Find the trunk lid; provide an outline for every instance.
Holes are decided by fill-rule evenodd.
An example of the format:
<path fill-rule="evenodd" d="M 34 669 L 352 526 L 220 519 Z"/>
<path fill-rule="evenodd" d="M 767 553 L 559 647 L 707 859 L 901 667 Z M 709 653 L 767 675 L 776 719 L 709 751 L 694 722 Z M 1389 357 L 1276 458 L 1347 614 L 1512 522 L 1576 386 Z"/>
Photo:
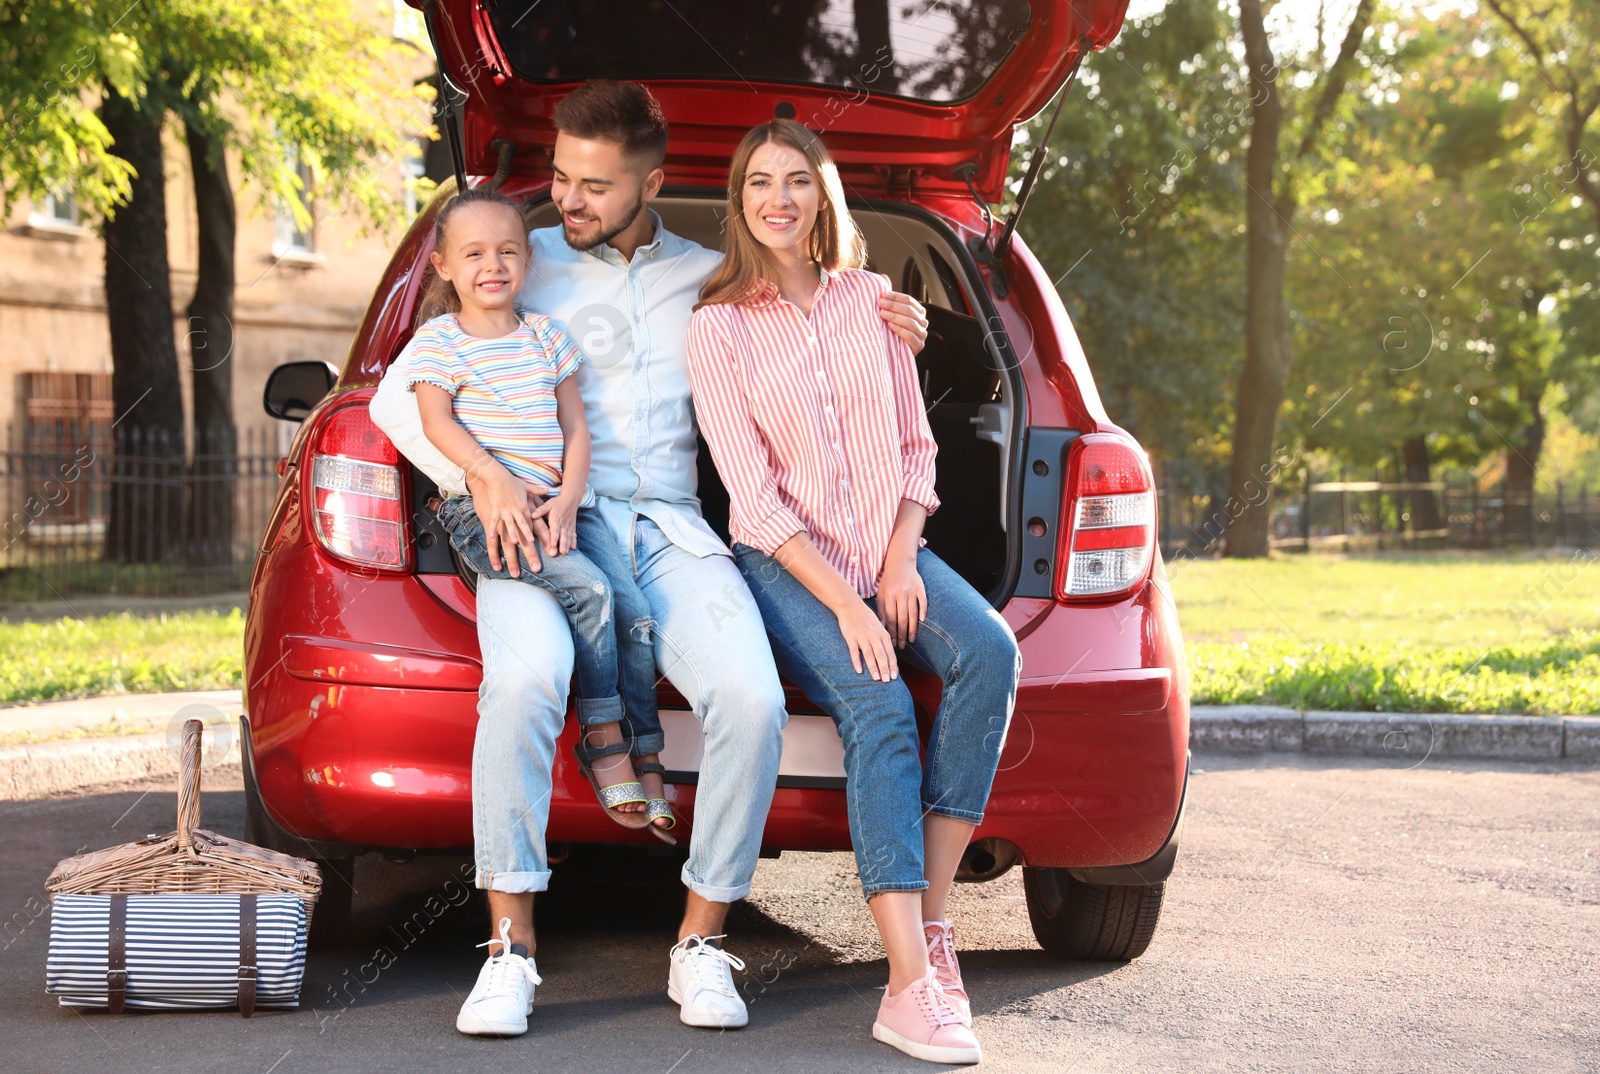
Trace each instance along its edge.
<path fill-rule="evenodd" d="M 549 116 L 559 97 L 587 78 L 611 77 L 642 82 L 659 98 L 672 126 L 667 168 L 670 182 L 725 184 L 727 162 L 745 130 L 776 115 L 786 115 L 823 134 L 853 195 L 891 196 L 917 190 L 961 191 L 970 172 L 974 188 L 991 203 L 1002 199 L 1013 128 L 1046 106 L 1084 51 L 1106 47 L 1121 28 L 1128 0 L 776 0 L 758 4 L 737 0 L 692 4 L 667 0 L 407 0 L 431 14 L 441 68 L 459 90 L 467 172 L 492 175 L 499 159 L 496 141 L 514 141 L 520 169 L 546 170 L 555 132 Z"/>

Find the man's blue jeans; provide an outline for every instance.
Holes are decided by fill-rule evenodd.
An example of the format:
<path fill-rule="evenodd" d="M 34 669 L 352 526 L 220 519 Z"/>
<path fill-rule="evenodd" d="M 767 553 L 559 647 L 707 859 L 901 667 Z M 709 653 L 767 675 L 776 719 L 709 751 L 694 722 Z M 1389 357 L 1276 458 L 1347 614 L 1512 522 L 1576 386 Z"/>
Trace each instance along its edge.
<path fill-rule="evenodd" d="M 689 858 L 681 872 L 686 886 L 711 902 L 732 902 L 748 894 L 777 777 L 785 721 L 784 696 L 758 610 L 733 561 L 726 555 L 698 557 L 673 545 L 652 520 L 631 513 L 626 502 L 600 500 L 614 510 L 601 518 L 650 608 L 652 640 L 659 669 L 687 699 L 704 731 L 704 747 L 695 799 Z M 544 837 L 549 815 L 555 744 L 563 726 L 573 661 L 573 641 L 556 600 L 545 590 L 507 580 L 484 579 L 477 592 L 477 625 L 484 670 L 473 759 L 473 815 L 478 887 L 505 892 L 546 891 L 550 877 Z"/>
<path fill-rule="evenodd" d="M 623 550 L 592 508 L 580 508 L 577 513 L 578 549 L 561 556 L 541 555 L 541 569 L 535 573 L 519 549 L 520 581 L 548 591 L 559 600 L 572 628 L 578 693 L 576 705 L 579 722 L 586 727 L 623 720 L 635 757 L 661 752 L 664 740 L 657 704 L 655 659 L 650 634 L 651 608 L 637 586 Z M 445 498 L 438 510 L 439 521 L 450 535 L 451 544 L 482 578 L 511 579 L 502 556 L 502 569 L 494 570 L 488 557 L 484 527 L 475 512 L 470 495 Z"/>
<path fill-rule="evenodd" d="M 928 614 L 901 658 L 939 676 L 944 688 L 923 761 L 912 697 L 903 679 L 880 682 L 854 668 L 835 615 L 775 559 L 750 546 L 735 544 L 733 551 L 762 615 L 780 672 L 836 721 L 844 746 L 850 830 L 863 889 L 868 898 L 885 891 L 919 891 L 926 888 L 922 821 L 930 813 L 977 824 L 982 819 L 1015 701 L 1022 660 L 1014 636 L 1002 617 L 963 579 L 924 547 L 916 564 L 927 592 Z"/>

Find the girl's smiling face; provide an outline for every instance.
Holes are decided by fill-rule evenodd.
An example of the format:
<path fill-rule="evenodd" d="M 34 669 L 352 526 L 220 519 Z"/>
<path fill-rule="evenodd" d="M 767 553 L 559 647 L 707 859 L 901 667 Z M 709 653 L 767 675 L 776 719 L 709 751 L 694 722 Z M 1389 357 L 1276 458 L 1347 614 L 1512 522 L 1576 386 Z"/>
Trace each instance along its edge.
<path fill-rule="evenodd" d="M 754 150 L 746 169 L 741 194 L 744 220 L 752 236 L 772 252 L 808 252 L 808 241 L 817 218 L 821 197 L 818 179 L 805 155 L 790 147 L 770 141 Z"/>
<path fill-rule="evenodd" d="M 462 205 L 446 222 L 442 246 L 429 257 L 438 275 L 453 284 L 464 309 L 486 312 L 510 309 L 526 277 L 530 254 L 523 222 L 519 213 L 502 204 L 477 203 Z"/>

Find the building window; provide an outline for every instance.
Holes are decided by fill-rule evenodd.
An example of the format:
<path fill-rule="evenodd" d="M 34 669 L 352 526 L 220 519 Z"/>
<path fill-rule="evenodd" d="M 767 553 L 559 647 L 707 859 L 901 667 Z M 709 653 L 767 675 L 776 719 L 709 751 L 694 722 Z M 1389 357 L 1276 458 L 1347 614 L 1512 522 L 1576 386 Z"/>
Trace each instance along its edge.
<path fill-rule="evenodd" d="M 20 403 L 24 421 L 23 452 L 20 469 L 33 481 L 56 480 L 86 459 L 104 458 L 112 454 L 113 404 L 111 374 L 44 372 L 20 373 Z M 68 494 L 53 502 L 51 522 L 84 523 L 104 520 L 108 509 L 104 482 L 84 479 L 89 475 L 79 474 Z"/>
<path fill-rule="evenodd" d="M 31 229 L 37 232 L 64 235 L 82 235 L 85 231 L 80 220 L 79 208 L 74 197 L 69 192 L 49 192 L 29 213 L 28 224 Z"/>
<path fill-rule="evenodd" d="M 273 254 L 280 258 L 292 255 L 311 255 L 315 253 L 315 230 L 314 219 L 302 225 L 290 204 L 280 200 L 276 212 L 276 234 Z M 306 216 L 311 216 L 313 207 L 312 192 L 313 175 L 310 165 L 301 160 L 297 147 L 287 147 L 286 154 L 288 164 L 299 178 L 300 188 L 296 195 Z"/>
<path fill-rule="evenodd" d="M 49 219 L 59 224 L 72 226 L 79 225 L 79 213 L 75 198 L 69 193 L 50 193 L 44 200 L 44 215 Z"/>
<path fill-rule="evenodd" d="M 407 143 L 407 150 L 401 164 L 402 169 L 404 206 L 408 217 L 415 217 L 422 207 L 424 198 L 418 184 L 426 179 L 426 170 L 423 146 L 422 141 L 413 139 Z"/>

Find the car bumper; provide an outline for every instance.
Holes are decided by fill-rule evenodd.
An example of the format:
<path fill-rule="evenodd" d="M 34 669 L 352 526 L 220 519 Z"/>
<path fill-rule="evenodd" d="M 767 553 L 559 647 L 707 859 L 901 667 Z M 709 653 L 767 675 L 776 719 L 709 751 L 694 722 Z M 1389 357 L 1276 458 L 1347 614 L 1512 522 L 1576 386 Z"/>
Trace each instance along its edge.
<path fill-rule="evenodd" d="M 258 619 L 247 633 L 248 717 L 255 779 L 274 822 L 306 839 L 375 848 L 443 849 L 472 843 L 471 771 L 477 712 L 476 630 L 455 605 L 412 577 L 371 581 L 360 594 L 361 625 L 291 612 L 288 594 L 253 594 L 253 613 L 275 606 L 282 611 L 271 628 Z M 1098 868 L 1145 862 L 1167 845 L 1183 799 L 1188 736 L 1188 700 L 1180 650 L 1169 644 L 1158 603 L 1141 596 L 1115 614 L 1136 617 L 1132 644 L 1113 643 L 1096 627 L 1085 635 L 1083 610 L 1051 615 L 1041 627 L 1021 631 L 1025 675 L 984 821 L 973 838 L 1009 842 L 1028 866 Z M 774 798 L 763 839 L 769 849 L 846 850 L 850 845 L 842 781 L 787 764 Z M 608 819 L 571 757 L 576 724 L 569 720 L 557 748 L 547 837 L 550 841 L 655 844 L 648 834 L 622 828 Z M 682 770 L 669 783 L 668 798 L 693 824 L 694 776 Z M 925 676 L 910 678 L 925 730 L 938 701 L 938 680 Z M 350 641 L 351 627 L 385 624 L 383 644 Z M 1029 669 L 1075 667 L 1058 675 L 1027 675 Z M 1137 663 L 1130 668 L 1095 666 L 1109 661 Z"/>

